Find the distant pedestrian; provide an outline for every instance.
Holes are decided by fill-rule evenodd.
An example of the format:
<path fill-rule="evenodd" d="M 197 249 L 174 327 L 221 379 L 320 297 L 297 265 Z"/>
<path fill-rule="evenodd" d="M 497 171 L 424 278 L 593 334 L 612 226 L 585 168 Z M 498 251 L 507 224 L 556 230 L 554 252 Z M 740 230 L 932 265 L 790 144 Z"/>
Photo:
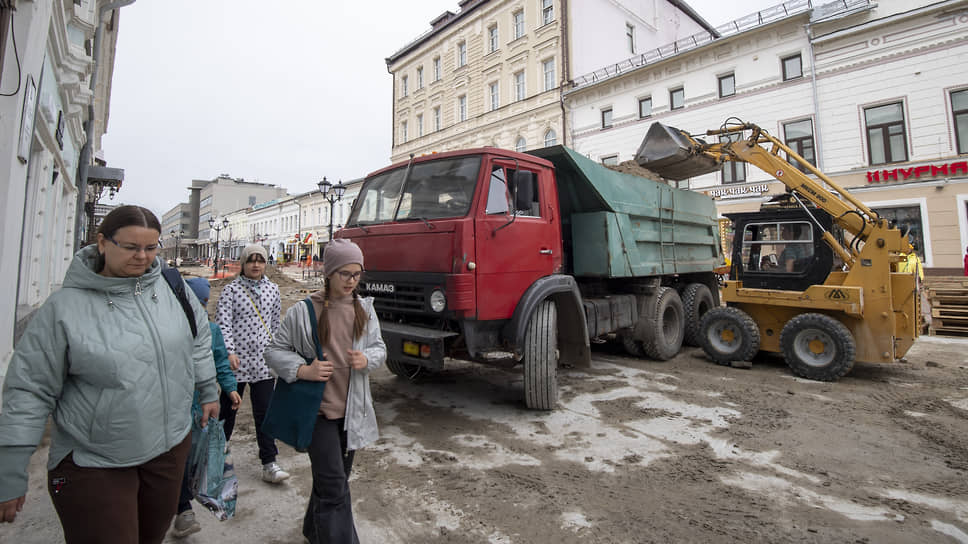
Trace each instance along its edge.
<path fill-rule="evenodd" d="M 199 391 L 203 419 L 201 425 L 218 416 L 217 389 L 211 347 L 211 336 L 204 310 L 194 297 L 187 297 L 195 318 L 196 336 L 178 297 L 162 276 L 163 260 L 158 256 L 161 227 L 155 214 L 139 206 L 121 206 L 108 213 L 97 231 L 97 242 L 76 253 L 60 289 L 51 295 L 33 317 L 16 348 L 5 378 L 0 426 L 0 521 L 12 522 L 26 500 L 28 460 L 45 433 L 48 417 L 53 415 L 47 488 L 61 523 L 65 542 L 161 543 L 175 513 L 180 484 L 190 445 L 192 390 Z"/>
<path fill-rule="evenodd" d="M 376 440 L 379 436 L 369 383 L 369 374 L 385 362 L 386 352 L 372 298 L 360 298 L 357 291 L 363 272 L 363 256 L 359 247 L 349 240 L 337 239 L 329 243 L 324 252 L 325 287 L 309 296 L 318 324 L 318 332 L 314 338 L 308 307 L 301 303 L 290 307 L 275 338 L 266 351 L 266 360 L 280 378 L 290 383 L 301 380 L 326 382 L 309 449 L 313 482 L 302 531 L 311 544 L 326 543 L 358 543 L 348 483 L 356 450 Z M 324 354 L 324 360 L 318 359 L 315 347 L 317 337 Z"/>
<path fill-rule="evenodd" d="M 279 288 L 265 276 L 267 257 L 266 251 L 261 245 L 251 244 L 243 249 L 240 260 L 242 266 L 240 275 L 223 289 L 217 303 L 216 320 L 222 331 L 231 367 L 237 379 L 239 395 L 244 396 L 247 384 L 251 390 L 250 397 L 258 446 L 258 453 L 263 467 L 262 476 L 263 480 L 270 483 L 278 483 L 290 477 L 276 462 L 278 451 L 274 439 L 262 431 L 262 424 L 273 390 L 274 378 L 266 365 L 263 353 L 279 326 L 281 309 L 281 301 Z M 223 392 L 220 399 L 225 422 L 224 427 L 227 443 L 231 437 L 234 428 L 236 413 L 230 410 L 232 399 Z"/>
<path fill-rule="evenodd" d="M 968 247 L 966 247 L 966 249 L 965 254 L 963 259 L 964 263 L 964 275 L 968 277 Z"/>
<path fill-rule="evenodd" d="M 237 391 L 237 382 L 231 368 L 221 331 L 217 324 L 209 321 L 209 326 L 211 333 L 211 346 L 217 374 L 217 381 L 222 392 L 228 395 L 231 400 L 230 412 L 224 413 L 234 413 L 241 404 L 241 398 Z M 176 538 L 182 538 L 201 530 L 201 526 L 196 520 L 191 506 L 192 494 L 190 490 L 189 474 L 186 467 L 179 498 L 177 513 L 172 530 L 172 536 Z M 199 300 L 203 307 L 207 307 L 210 291 L 210 285 L 207 279 L 193 276 L 185 281 Z M 197 393 L 193 401 L 193 406 L 199 402 Z"/>

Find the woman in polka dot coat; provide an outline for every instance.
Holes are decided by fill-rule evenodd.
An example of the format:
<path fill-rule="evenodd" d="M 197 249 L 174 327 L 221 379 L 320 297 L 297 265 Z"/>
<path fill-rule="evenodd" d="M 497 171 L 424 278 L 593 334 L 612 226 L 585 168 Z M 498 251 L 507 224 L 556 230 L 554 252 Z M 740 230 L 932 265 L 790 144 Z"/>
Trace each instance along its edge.
<path fill-rule="evenodd" d="M 223 289 L 217 303 L 216 321 L 222 331 L 230 363 L 238 382 L 238 393 L 243 396 L 247 385 L 250 389 L 250 399 L 256 431 L 260 459 L 263 466 L 263 480 L 277 484 L 290 476 L 276 464 L 277 450 L 274 439 L 262 432 L 261 428 L 274 386 L 274 379 L 265 363 L 263 352 L 280 325 L 281 299 L 278 287 L 264 275 L 267 258 L 265 249 L 261 245 L 254 244 L 244 247 L 241 255 L 242 273 Z M 230 439 L 235 422 L 236 412 L 226 408 L 224 424 L 226 440 Z M 223 393 L 221 400 L 222 406 L 230 406 L 231 400 Z"/>

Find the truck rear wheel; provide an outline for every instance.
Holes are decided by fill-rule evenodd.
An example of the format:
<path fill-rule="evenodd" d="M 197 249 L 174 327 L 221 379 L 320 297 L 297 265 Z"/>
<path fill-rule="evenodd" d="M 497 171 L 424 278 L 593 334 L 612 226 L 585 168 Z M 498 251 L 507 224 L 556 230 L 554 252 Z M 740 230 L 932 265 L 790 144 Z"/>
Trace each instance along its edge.
<path fill-rule="evenodd" d="M 856 350 L 856 344 L 848 328 L 841 322 L 827 315 L 814 313 L 797 315 L 785 325 L 780 334 L 780 346 L 787 364 L 796 375 L 817 381 L 835 381 L 849 372 L 853 367 Z"/>
<path fill-rule="evenodd" d="M 551 410 L 555 408 L 558 396 L 557 375 L 558 350 L 557 341 L 557 310 L 553 302 L 546 300 L 538 305 L 528 324 L 525 338 L 524 363 L 524 385 L 526 406 L 531 409 L 540 410 Z"/>
<path fill-rule="evenodd" d="M 643 358 L 646 355 L 641 341 L 634 338 L 634 331 L 630 329 L 619 333 L 619 338 L 623 347 L 628 355 L 639 358 Z"/>
<path fill-rule="evenodd" d="M 697 283 L 691 283 L 686 286 L 682 293 L 682 300 L 684 311 L 684 333 L 683 344 L 691 346 L 700 346 L 700 324 L 703 316 L 714 307 L 714 300 L 711 291 L 705 284 Z"/>
<path fill-rule="evenodd" d="M 746 313 L 736 308 L 730 307 L 717 307 L 709 310 L 700 322 L 699 342 L 705 353 L 716 363 L 722 365 L 728 365 L 733 361 L 750 361 L 759 350 L 760 342 L 759 329 L 754 320 Z"/>
<path fill-rule="evenodd" d="M 682 301 L 677 291 L 669 287 L 659 287 L 654 295 L 648 299 L 643 313 L 636 328 L 645 355 L 650 358 L 662 361 L 670 359 L 680 352 L 682 346 L 684 311 Z"/>
<path fill-rule="evenodd" d="M 420 375 L 424 373 L 426 369 L 419 365 L 387 359 L 386 364 L 387 368 L 395 375 L 409 380 L 415 380 Z"/>

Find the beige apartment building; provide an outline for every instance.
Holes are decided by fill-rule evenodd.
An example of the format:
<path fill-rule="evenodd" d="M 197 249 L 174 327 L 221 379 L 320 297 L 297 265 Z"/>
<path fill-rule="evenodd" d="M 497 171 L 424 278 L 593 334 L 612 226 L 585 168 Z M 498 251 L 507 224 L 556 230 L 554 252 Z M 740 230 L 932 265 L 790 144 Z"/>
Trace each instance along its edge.
<path fill-rule="evenodd" d="M 566 144 L 562 95 L 574 74 L 583 74 L 703 30 L 716 32 L 684 2 L 662 0 L 650 3 L 612 0 L 462 0 L 456 13 L 447 11 L 430 22 L 432 28 L 385 60 L 393 79 L 393 140 L 391 156 L 393 163 L 414 155 L 464 148 L 492 146 L 522 151 L 557 144 Z"/>

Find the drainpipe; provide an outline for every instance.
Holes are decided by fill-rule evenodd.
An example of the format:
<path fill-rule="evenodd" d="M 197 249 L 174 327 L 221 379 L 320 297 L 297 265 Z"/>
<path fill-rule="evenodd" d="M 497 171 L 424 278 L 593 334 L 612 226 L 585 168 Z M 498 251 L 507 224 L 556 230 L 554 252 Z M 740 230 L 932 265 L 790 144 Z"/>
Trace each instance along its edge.
<path fill-rule="evenodd" d="M 101 45 L 104 26 L 103 16 L 113 10 L 132 4 L 136 0 L 118 0 L 98 7 L 97 14 L 97 23 L 92 54 L 92 68 L 89 87 L 92 92 L 92 100 L 88 107 L 88 117 L 84 124 L 84 129 L 86 140 L 80 152 L 78 161 L 77 184 L 78 193 L 76 207 L 74 234 L 74 252 L 78 251 L 83 243 L 81 235 L 83 224 L 86 218 L 85 204 L 88 185 L 88 173 L 91 159 L 95 112 L 94 104 L 97 79 L 100 65 Z"/>
<path fill-rule="evenodd" d="M 814 51 L 812 25 L 808 22 L 805 26 L 808 43 L 812 77 L 811 78 L 812 93 L 814 112 L 815 137 L 814 141 L 816 166 L 818 170 L 824 171 L 821 139 L 821 125 L 817 79 L 816 57 Z"/>
<path fill-rule="evenodd" d="M 562 77 L 559 89 L 559 100 L 562 116 L 561 145 L 567 145 L 566 137 L 567 133 L 567 115 L 564 100 L 564 89 L 570 80 L 570 64 L 569 51 L 568 28 L 567 24 L 568 18 L 568 0 L 561 0 L 561 36 L 562 60 L 561 64 Z"/>

